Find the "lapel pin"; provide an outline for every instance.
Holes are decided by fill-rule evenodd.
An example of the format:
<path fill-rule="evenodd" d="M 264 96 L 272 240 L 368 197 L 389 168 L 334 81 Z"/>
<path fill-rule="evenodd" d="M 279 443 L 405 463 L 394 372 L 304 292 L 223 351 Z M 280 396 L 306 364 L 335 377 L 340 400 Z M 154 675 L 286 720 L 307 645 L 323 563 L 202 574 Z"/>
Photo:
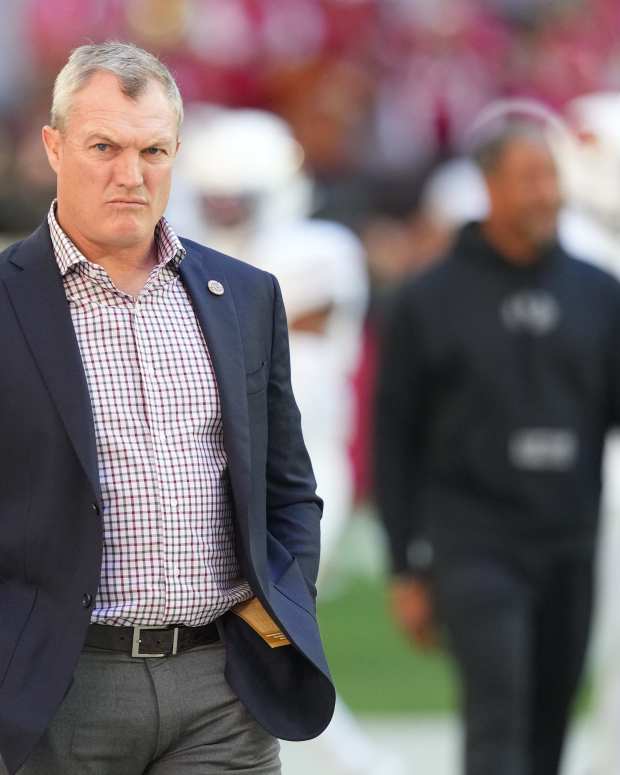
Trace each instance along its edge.
<path fill-rule="evenodd" d="M 208 287 L 209 291 L 215 295 L 220 296 L 224 294 L 224 288 L 222 284 L 218 281 L 214 280 L 210 280 L 208 283 Z"/>

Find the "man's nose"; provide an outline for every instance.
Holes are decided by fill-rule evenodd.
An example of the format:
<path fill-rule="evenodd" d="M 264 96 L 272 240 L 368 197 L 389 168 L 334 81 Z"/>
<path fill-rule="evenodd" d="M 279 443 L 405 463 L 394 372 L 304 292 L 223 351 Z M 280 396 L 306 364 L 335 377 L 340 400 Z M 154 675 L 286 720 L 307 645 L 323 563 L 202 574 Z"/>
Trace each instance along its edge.
<path fill-rule="evenodd" d="M 130 189 L 135 189 L 143 185 L 142 161 L 139 153 L 133 151 L 128 149 L 120 154 L 115 161 L 114 173 L 115 183 L 120 186 Z"/>

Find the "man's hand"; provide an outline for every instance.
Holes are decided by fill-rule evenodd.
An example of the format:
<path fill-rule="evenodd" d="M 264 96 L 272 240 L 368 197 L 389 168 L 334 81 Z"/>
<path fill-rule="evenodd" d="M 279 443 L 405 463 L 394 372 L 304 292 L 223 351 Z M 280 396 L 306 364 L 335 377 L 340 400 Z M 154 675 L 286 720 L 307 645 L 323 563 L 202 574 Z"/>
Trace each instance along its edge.
<path fill-rule="evenodd" d="M 389 592 L 392 614 L 400 629 L 419 646 L 425 649 L 435 648 L 438 644 L 438 638 L 430 587 L 428 583 L 414 578 L 394 578 L 391 583 Z"/>

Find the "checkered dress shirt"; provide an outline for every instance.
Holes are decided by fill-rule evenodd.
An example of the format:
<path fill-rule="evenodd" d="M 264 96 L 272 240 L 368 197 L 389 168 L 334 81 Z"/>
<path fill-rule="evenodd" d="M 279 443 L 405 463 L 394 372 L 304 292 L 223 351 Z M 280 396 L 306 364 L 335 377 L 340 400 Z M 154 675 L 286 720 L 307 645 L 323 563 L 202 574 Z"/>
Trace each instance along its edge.
<path fill-rule="evenodd" d="M 137 298 L 117 289 L 103 267 L 86 259 L 55 220 L 55 202 L 48 213 L 51 239 L 67 297 L 85 371 L 93 411 L 103 505 L 103 553 L 100 585 L 90 620 L 98 623 L 153 626 L 179 623 L 196 627 L 209 622 L 252 594 L 239 572 L 234 543 L 231 496 L 223 438 L 219 396 L 209 352 L 178 269 L 186 251 L 164 217 L 154 231 L 159 260 Z"/>

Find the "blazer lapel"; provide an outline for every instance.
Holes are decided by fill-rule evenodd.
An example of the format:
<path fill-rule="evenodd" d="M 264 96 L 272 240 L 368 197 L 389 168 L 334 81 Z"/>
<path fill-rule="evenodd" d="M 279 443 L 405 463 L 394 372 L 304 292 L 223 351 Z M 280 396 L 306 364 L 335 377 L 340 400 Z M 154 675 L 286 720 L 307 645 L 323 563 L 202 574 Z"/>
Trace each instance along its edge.
<path fill-rule="evenodd" d="M 55 261 L 47 224 L 44 224 L 19 246 L 9 260 L 16 268 L 4 281 L 22 330 L 79 459 L 91 483 L 97 500 L 101 502 L 95 434 L 89 393 L 81 357 L 61 276 Z"/>
<path fill-rule="evenodd" d="M 9 260 L 17 268 L 4 281 L 23 332 L 81 463 L 92 485 L 97 498 L 101 501 L 94 424 L 88 387 L 61 276 L 55 261 L 47 224 L 44 224 L 19 247 Z M 236 309 L 228 279 L 220 261 L 209 262 L 208 251 L 198 253 L 194 247 L 186 244 L 187 254 L 180 266 L 181 277 L 191 297 L 212 358 L 220 396 L 224 440 L 240 537 L 251 557 L 257 557 L 248 521 L 250 493 L 250 438 L 243 349 Z M 218 280 L 225 292 L 219 296 L 208 292 L 208 280 Z"/>
<path fill-rule="evenodd" d="M 245 370 L 243 347 L 237 314 L 231 287 L 221 261 L 210 261 L 208 251 L 199 252 L 190 244 L 184 243 L 188 252 L 180 264 L 180 274 L 191 298 L 208 346 L 214 369 L 219 392 L 222 416 L 224 444 L 227 456 L 237 523 L 242 541 L 250 556 L 257 557 L 248 523 L 250 491 L 250 442 Z M 215 280 L 222 284 L 224 291 L 220 296 L 208 291 L 208 282 Z M 254 572 L 257 564 L 252 563 Z"/>

